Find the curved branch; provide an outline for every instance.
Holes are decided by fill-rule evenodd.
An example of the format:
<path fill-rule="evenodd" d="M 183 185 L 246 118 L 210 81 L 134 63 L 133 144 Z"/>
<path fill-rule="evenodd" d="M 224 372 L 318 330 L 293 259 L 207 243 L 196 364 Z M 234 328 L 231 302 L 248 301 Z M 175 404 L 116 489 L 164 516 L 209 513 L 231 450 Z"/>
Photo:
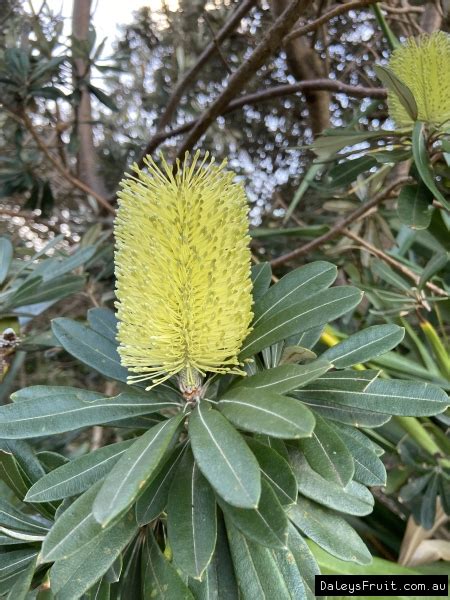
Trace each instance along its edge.
<path fill-rule="evenodd" d="M 376 98 L 385 99 L 387 95 L 385 88 L 375 88 L 349 85 L 338 81 L 326 79 L 319 79 L 299 82 L 294 84 L 286 84 L 275 86 L 265 90 L 241 96 L 230 102 L 221 112 L 218 116 L 225 115 L 231 112 L 239 109 L 246 105 L 255 104 L 273 99 L 279 97 L 289 96 L 305 90 L 324 90 L 336 93 L 343 93 L 352 97 L 365 98 L 369 97 Z M 163 142 L 168 139 L 184 133 L 188 131 L 194 127 L 198 121 L 198 118 L 170 130 L 161 132 L 154 135 L 152 139 L 152 152 Z M 143 159 L 148 153 L 147 151 L 148 145 L 138 161 L 138 166 L 143 167 Z"/>
<path fill-rule="evenodd" d="M 329 231 L 306 244 L 271 261 L 272 267 L 276 267 L 288 261 L 308 253 L 341 234 L 347 226 L 360 218 L 365 216 L 370 210 L 378 205 L 384 200 L 390 198 L 397 189 L 399 187 L 411 181 L 410 177 L 400 177 L 396 180 L 384 190 L 375 196 L 369 201 L 363 204 L 348 216 L 338 221 Z"/>
<path fill-rule="evenodd" d="M 294 39 L 315 30 L 333 18 L 349 11 L 365 7 L 375 3 L 379 0 L 355 0 L 357 1 L 346 2 L 337 6 L 320 17 L 309 23 L 298 28 L 287 34 L 283 41 L 285 44 Z"/>

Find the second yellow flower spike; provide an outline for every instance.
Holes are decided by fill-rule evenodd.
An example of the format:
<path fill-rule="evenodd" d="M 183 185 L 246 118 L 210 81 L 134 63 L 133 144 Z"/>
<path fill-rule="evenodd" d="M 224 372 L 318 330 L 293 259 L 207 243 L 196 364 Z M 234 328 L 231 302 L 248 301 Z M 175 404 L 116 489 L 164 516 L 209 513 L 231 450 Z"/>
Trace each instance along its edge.
<path fill-rule="evenodd" d="M 393 72 L 411 91 L 415 99 L 418 110 L 418 120 L 437 127 L 449 126 L 450 116 L 450 36 L 441 31 L 430 35 L 424 34 L 417 39 L 409 38 L 405 44 L 394 51 L 389 62 L 389 67 Z M 389 112 L 397 126 L 412 126 L 412 121 L 406 110 L 394 93 L 390 91 L 388 95 Z"/>

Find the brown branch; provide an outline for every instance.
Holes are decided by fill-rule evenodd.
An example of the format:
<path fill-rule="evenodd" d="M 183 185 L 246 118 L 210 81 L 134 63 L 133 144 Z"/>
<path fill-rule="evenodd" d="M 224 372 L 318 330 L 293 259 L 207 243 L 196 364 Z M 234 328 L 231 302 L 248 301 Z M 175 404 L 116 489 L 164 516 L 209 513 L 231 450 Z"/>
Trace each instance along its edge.
<path fill-rule="evenodd" d="M 284 44 L 285 44 L 294 39 L 315 30 L 333 18 L 349 11 L 365 7 L 377 3 L 377 0 L 356 0 L 358 1 L 347 2 L 339 5 L 334 8 L 315 20 L 296 29 L 295 29 L 285 37 Z"/>
<path fill-rule="evenodd" d="M 393 267 L 413 281 L 417 286 L 420 281 L 420 277 L 402 263 L 398 261 L 381 250 L 369 243 L 365 240 L 348 229 L 344 229 L 342 232 L 345 236 L 355 241 L 361 246 L 385 262 Z M 448 297 L 448 294 L 441 288 L 430 282 L 426 282 L 425 286 L 436 294 L 442 297 Z"/>
<path fill-rule="evenodd" d="M 107 199 L 80 180 L 71 174 L 69 170 L 64 167 L 51 153 L 36 131 L 28 115 L 24 114 L 23 117 L 23 121 L 26 127 L 39 148 L 43 153 L 47 159 L 62 176 L 72 185 L 95 198 L 102 206 L 112 214 L 115 214 L 115 210 L 108 201 Z"/>
<path fill-rule="evenodd" d="M 183 157 L 186 151 L 191 149 L 206 131 L 211 123 L 221 114 L 231 101 L 255 75 L 265 62 L 280 46 L 285 36 L 295 23 L 299 17 L 311 4 L 312 0 L 292 0 L 287 8 L 275 21 L 265 34 L 248 59 L 244 61 L 229 79 L 228 84 L 219 96 L 202 114 L 186 137 L 178 152 L 178 157 Z"/>
<path fill-rule="evenodd" d="M 326 79 L 318 79 L 299 82 L 294 84 L 285 84 L 273 87 L 257 92 L 241 96 L 230 102 L 220 114 L 224 115 L 241 108 L 246 105 L 267 101 L 279 97 L 283 97 L 295 94 L 304 90 L 325 90 L 336 93 L 344 93 L 351 97 L 364 98 L 369 97 L 385 99 L 387 95 L 386 89 L 382 88 L 355 86 L 349 85 L 338 81 Z M 194 127 L 198 120 L 196 119 L 170 130 L 155 134 L 152 139 L 152 145 L 153 151 L 163 142 L 168 139 L 184 133 Z M 142 158 L 138 161 L 139 167 L 143 165 L 142 160 L 146 154 L 143 154 Z"/>
<path fill-rule="evenodd" d="M 310 252 L 341 234 L 346 227 L 360 218 L 365 216 L 371 209 L 392 196 L 398 187 L 410 182 L 410 177 L 401 177 L 397 179 L 384 190 L 362 205 L 348 216 L 338 221 L 329 231 L 308 243 L 271 261 L 272 267 L 277 267 L 286 262 Z"/>
<path fill-rule="evenodd" d="M 200 55 L 195 63 L 181 78 L 173 90 L 170 98 L 164 112 L 159 120 L 156 133 L 148 143 L 138 163 L 142 167 L 142 160 L 147 154 L 151 154 L 159 144 L 158 139 L 159 134 L 170 122 L 183 95 L 188 87 L 195 81 L 195 77 L 203 66 L 217 50 L 221 42 L 228 37 L 237 26 L 243 18 L 256 3 L 257 0 L 244 0 L 233 13 L 229 19 L 217 33 L 212 41 L 211 41 Z"/>

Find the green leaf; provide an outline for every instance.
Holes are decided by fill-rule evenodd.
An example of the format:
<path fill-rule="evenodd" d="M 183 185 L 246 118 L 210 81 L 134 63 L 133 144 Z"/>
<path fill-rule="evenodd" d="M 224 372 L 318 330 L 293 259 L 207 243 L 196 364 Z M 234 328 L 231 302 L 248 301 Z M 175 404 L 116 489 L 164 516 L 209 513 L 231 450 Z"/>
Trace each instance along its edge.
<path fill-rule="evenodd" d="M 90 328 L 101 335 L 115 342 L 117 333 L 117 319 L 113 311 L 105 308 L 94 308 L 88 310 L 87 317 Z"/>
<path fill-rule="evenodd" d="M 50 570 L 51 589 L 56 596 L 62 599 L 69 598 L 79 598 L 97 582 L 108 570 L 114 563 L 122 551 L 137 533 L 137 527 L 130 512 L 121 521 L 109 528 L 105 529 L 88 544 L 66 559 L 57 561 Z"/>
<path fill-rule="evenodd" d="M 189 586 L 197 600 L 235 600 L 239 597 L 239 593 L 227 539 L 225 527 L 222 516 L 219 514 L 216 546 L 212 561 L 209 565 L 201 581 L 190 579 Z"/>
<path fill-rule="evenodd" d="M 344 518 L 332 510 L 321 506 L 304 497 L 299 497 L 298 503 L 289 510 L 289 517 L 293 523 L 311 539 L 331 554 L 345 561 L 355 562 L 366 565 L 370 563 L 372 559 L 370 552 L 355 531 Z"/>
<path fill-rule="evenodd" d="M 242 378 L 231 388 L 236 391 L 245 388 L 281 394 L 303 386 L 312 381 L 330 369 L 332 365 L 326 360 L 319 359 L 305 365 L 289 364 L 282 365 L 271 369 L 266 369 L 251 376 Z M 225 395 L 229 395 L 227 391 Z"/>
<path fill-rule="evenodd" d="M 433 172 L 430 163 L 427 150 L 427 145 L 425 124 L 421 122 L 416 122 L 413 129 L 412 142 L 412 146 L 414 161 L 422 181 L 438 201 L 442 203 L 447 210 L 450 210 L 450 204 L 438 188 L 435 181 Z"/>
<path fill-rule="evenodd" d="M 27 596 L 29 592 L 35 571 L 37 562 L 37 551 L 35 557 L 27 566 L 25 570 L 21 572 L 20 578 L 17 579 L 14 584 L 10 590 L 6 600 L 26 600 Z"/>
<path fill-rule="evenodd" d="M 378 457 L 371 445 L 372 443 L 356 428 L 338 424 L 338 425 L 329 423 L 330 427 L 336 428 L 339 435 L 344 442 L 353 459 L 355 468 L 354 479 L 363 484 L 369 486 L 382 486 L 386 485 L 386 470 L 383 463 Z"/>
<path fill-rule="evenodd" d="M 295 527 L 289 522 L 288 539 L 288 547 L 294 558 L 300 573 L 302 577 L 305 588 L 305 597 L 309 600 L 315 600 L 316 597 L 314 593 L 315 587 L 315 576 L 320 574 L 320 571 L 316 561 L 306 542 Z"/>
<path fill-rule="evenodd" d="M 34 484 L 27 493 L 26 502 L 46 502 L 52 500 L 58 500 L 81 494 L 106 475 L 134 440 L 128 440 L 100 448 L 67 463 L 50 472 Z"/>
<path fill-rule="evenodd" d="M 272 273 L 270 263 L 266 262 L 251 266 L 251 276 L 253 288 L 252 290 L 254 302 L 256 302 L 266 293 L 270 286 Z"/>
<path fill-rule="evenodd" d="M 125 419 L 132 416 L 147 414 L 158 411 L 163 408 L 177 408 L 179 404 L 161 399 L 160 392 L 143 394 L 126 392 L 112 398 L 98 398 L 98 394 L 74 388 L 71 393 L 64 393 L 36 401 L 31 399 L 0 407 L 0 437 L 7 438 L 16 438 L 39 437 L 105 423 L 120 419 Z"/>
<path fill-rule="evenodd" d="M 150 429 L 134 442 L 125 452 L 110 472 L 106 477 L 93 505 L 93 513 L 96 520 L 104 527 L 129 507 L 144 490 L 147 483 L 160 465 L 165 453 L 169 448 L 185 415 L 178 415 Z"/>
<path fill-rule="evenodd" d="M 418 287 L 419 290 L 423 289 L 424 285 L 437 273 L 441 270 L 449 263 L 450 259 L 450 255 L 449 251 L 444 253 L 439 253 L 434 255 L 425 266 L 421 275 Z"/>
<path fill-rule="evenodd" d="M 344 487 L 349 483 L 353 476 L 355 468 L 352 456 L 342 439 L 328 423 L 322 418 L 316 415 L 316 424 L 311 438 L 307 438 L 299 441 L 300 446 L 310 466 L 320 475 L 326 479 Z"/>
<path fill-rule="evenodd" d="M 287 460 L 272 448 L 250 437 L 247 442 L 252 452 L 255 456 L 259 464 L 263 478 L 269 483 L 282 506 L 288 506 L 296 502 L 298 492 L 296 479 Z"/>
<path fill-rule="evenodd" d="M 324 376 L 307 387 L 296 391 L 294 395 L 308 404 L 312 402 L 326 406 L 333 403 L 354 408 L 395 415 L 416 416 L 426 416 L 433 415 L 443 412 L 448 406 L 450 401 L 446 393 L 441 389 L 431 384 L 404 380 L 385 380 L 377 379 L 369 383 L 364 390 L 356 390 L 343 387 L 337 379 L 327 381 Z"/>
<path fill-rule="evenodd" d="M 266 480 L 263 479 L 261 495 L 258 508 L 254 509 L 246 509 L 234 507 L 228 505 L 219 499 L 219 504 L 226 517 L 248 538 L 264 546 L 274 548 L 285 548 L 287 541 L 288 520 L 285 512 L 274 492 Z"/>
<path fill-rule="evenodd" d="M 369 170 L 377 164 L 376 159 L 370 155 L 366 155 L 352 160 L 346 160 L 336 165 L 329 171 L 328 175 L 330 179 L 328 187 L 335 189 L 347 186 L 355 181 L 359 175 Z"/>
<path fill-rule="evenodd" d="M 23 500 L 28 490 L 29 485 L 15 458 L 11 453 L 0 450 L 0 478 L 13 492 L 20 500 Z"/>
<path fill-rule="evenodd" d="M 42 539 L 48 533 L 49 527 L 42 522 L 38 521 L 31 517 L 12 507 L 7 501 L 0 498 L 0 531 L 8 535 L 12 532 L 22 533 L 31 537 L 31 539 L 25 538 L 21 538 L 31 542 L 34 539 Z M 15 535 L 11 535 L 11 537 L 16 537 Z M 17 537 L 20 539 L 19 534 Z"/>
<path fill-rule="evenodd" d="M 164 557 L 157 544 L 151 531 L 149 531 L 146 537 L 143 553 L 142 563 L 144 576 L 143 597 L 155 600 L 194 600 L 192 593 L 185 585 L 172 564 Z"/>
<path fill-rule="evenodd" d="M 128 370 L 121 366 L 120 359 L 117 350 L 117 343 L 110 340 L 89 328 L 75 321 L 65 318 L 57 318 L 52 321 L 52 330 L 54 335 L 68 353 L 107 377 L 124 382 L 127 382 Z"/>
<path fill-rule="evenodd" d="M 375 65 L 374 68 L 376 74 L 386 88 L 397 96 L 400 102 L 405 109 L 412 121 L 416 121 L 418 117 L 418 109 L 416 101 L 412 92 L 408 86 L 402 82 L 390 68 L 379 65 Z"/>
<path fill-rule="evenodd" d="M 138 499 L 136 506 L 136 516 L 138 524 L 141 526 L 148 524 L 159 516 L 166 506 L 169 490 L 175 474 L 177 466 L 187 445 L 180 445 L 169 455 L 156 475 L 147 486 L 142 494 Z"/>
<path fill-rule="evenodd" d="M 254 316 L 253 326 L 259 322 L 267 319 L 277 313 L 324 289 L 328 288 L 334 281 L 337 275 L 337 269 L 333 264 L 321 261 L 317 261 L 301 267 L 290 272 L 283 277 L 264 294 L 261 299 L 256 302 L 253 308 Z"/>
<path fill-rule="evenodd" d="M 0 237 L 0 286 L 4 282 L 8 274 L 13 255 L 13 247 L 9 239 L 4 237 Z"/>
<path fill-rule="evenodd" d="M 118 108 L 111 95 L 106 93 L 100 89 L 96 87 L 91 84 L 86 84 L 89 90 L 98 100 L 113 112 L 117 112 Z"/>
<path fill-rule="evenodd" d="M 243 600 L 268 599 L 285 600 L 306 599 L 304 585 L 295 560 L 289 551 L 277 550 L 267 548 L 249 540 L 227 519 L 226 525 L 234 566 Z"/>
<path fill-rule="evenodd" d="M 438 492 L 439 475 L 434 472 L 426 488 L 422 501 L 420 513 L 420 523 L 424 529 L 430 529 L 435 525 L 436 511 L 436 500 Z"/>
<path fill-rule="evenodd" d="M 217 411 L 205 405 L 204 401 L 199 403 L 191 415 L 189 423 L 189 434 L 195 459 L 203 474 L 217 493 L 229 504 L 243 508 L 256 508 L 261 494 L 261 479 L 259 465 L 242 437 L 227 420 Z"/>
<path fill-rule="evenodd" d="M 433 195 L 424 183 L 420 182 L 419 184 L 405 185 L 400 192 L 397 203 L 397 211 L 400 221 L 405 225 L 413 229 L 426 229 L 430 225 L 432 214 L 432 207 Z"/>
<path fill-rule="evenodd" d="M 328 289 L 304 301 L 293 305 L 261 321 L 253 330 L 247 338 L 241 351 L 240 358 L 242 360 L 249 358 L 264 348 L 295 334 L 301 333 L 335 319 L 352 309 L 361 301 L 362 293 L 357 288 L 346 286 L 341 286 Z"/>
<path fill-rule="evenodd" d="M 43 542 L 41 553 L 43 562 L 51 562 L 67 558 L 74 554 L 82 548 L 102 532 L 102 526 L 93 518 L 92 509 L 93 502 L 98 492 L 101 483 L 99 480 L 95 485 L 69 505 L 57 520 Z"/>
<path fill-rule="evenodd" d="M 313 470 L 304 456 L 298 451 L 292 450 L 290 455 L 291 461 L 291 465 L 297 478 L 298 489 L 301 494 L 320 504 L 341 512 L 358 516 L 364 516 L 371 513 L 373 509 L 374 501 L 373 497 L 366 487 L 352 480 L 344 487 L 324 478 Z"/>
<path fill-rule="evenodd" d="M 243 388 L 238 389 L 234 388 L 226 392 L 219 401 L 218 407 L 226 418 L 239 428 L 248 431 L 265 434 L 283 439 L 297 439 L 310 436 L 314 428 L 315 420 L 311 411 L 295 399 L 259 389 Z"/>
<path fill-rule="evenodd" d="M 25 549 L 13 550 L 8 550 L 10 551 L 0 553 L 0 581 L 11 575 L 25 569 L 29 563 L 35 559 L 38 553 L 36 549 L 30 548 L 23 548 Z"/>
<path fill-rule="evenodd" d="M 363 363 L 396 347 L 402 340 L 404 336 L 404 328 L 392 324 L 372 326 L 352 335 L 343 341 L 325 351 L 320 358 L 330 361 L 337 368 L 343 368 L 351 366 L 358 363 Z"/>
<path fill-rule="evenodd" d="M 169 492 L 167 514 L 168 540 L 174 556 L 174 561 L 186 575 L 200 580 L 211 559 L 215 548 L 217 532 L 216 515 L 216 503 L 214 493 L 206 480 L 200 472 L 189 449 L 188 449 L 181 460 Z"/>

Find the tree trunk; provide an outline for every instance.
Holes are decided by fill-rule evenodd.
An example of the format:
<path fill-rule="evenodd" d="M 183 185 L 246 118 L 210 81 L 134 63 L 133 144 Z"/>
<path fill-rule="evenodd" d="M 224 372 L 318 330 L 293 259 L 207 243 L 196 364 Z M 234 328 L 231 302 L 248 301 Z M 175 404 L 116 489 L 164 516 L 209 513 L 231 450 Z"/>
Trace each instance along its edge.
<path fill-rule="evenodd" d="M 80 91 L 80 102 L 75 108 L 75 115 L 76 131 L 78 138 L 77 174 L 80 179 L 99 194 L 106 196 L 107 194 L 105 187 L 97 171 L 98 158 L 94 144 L 94 138 L 92 122 L 92 114 L 90 93 L 86 85 L 89 81 L 89 64 L 86 59 L 77 57 L 73 61 L 73 74 L 74 84 Z M 88 39 L 90 20 L 91 0 L 73 0 L 72 27 L 72 35 L 76 40 L 84 41 Z"/>
<path fill-rule="evenodd" d="M 302 81 L 311 79 L 326 78 L 328 75 L 322 61 L 314 49 L 310 46 L 308 37 L 299 37 L 290 41 L 286 47 L 287 61 L 291 72 L 298 81 Z M 326 91 L 309 91 L 304 93 L 309 111 L 311 128 L 314 134 L 318 134 L 330 125 L 330 113 L 329 109 L 330 101 L 330 94 Z M 272 9 L 276 18 L 284 11 L 290 0 L 272 0 Z"/>

